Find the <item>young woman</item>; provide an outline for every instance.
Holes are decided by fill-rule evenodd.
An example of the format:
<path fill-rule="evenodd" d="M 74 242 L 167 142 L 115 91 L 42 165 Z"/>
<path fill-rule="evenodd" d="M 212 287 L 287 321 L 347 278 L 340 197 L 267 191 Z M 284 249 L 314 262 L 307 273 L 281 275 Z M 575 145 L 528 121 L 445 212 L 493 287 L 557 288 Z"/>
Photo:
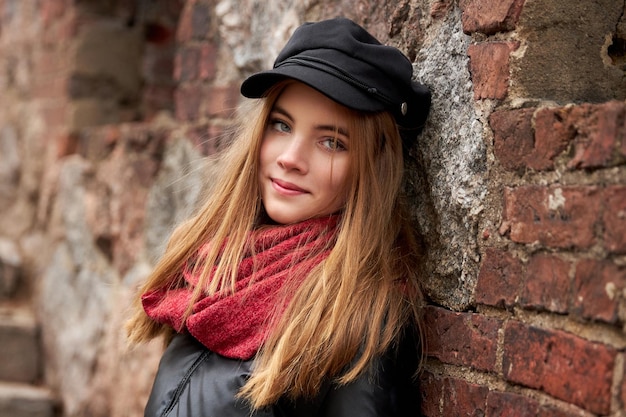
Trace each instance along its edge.
<path fill-rule="evenodd" d="M 278 56 L 273 69 L 252 75 L 241 86 L 242 95 L 256 99 L 256 109 L 243 115 L 237 137 L 222 156 L 223 168 L 211 195 L 195 216 L 176 230 L 165 253 L 138 296 L 136 313 L 128 325 L 130 340 L 137 342 L 165 334 L 169 344 L 163 356 L 146 410 L 145 416 L 401 416 L 418 414 L 419 400 L 414 381 L 420 350 L 419 328 L 421 296 L 417 276 L 419 252 L 406 216 L 401 195 L 403 149 L 415 140 L 428 114 L 431 96 L 425 87 L 412 81 L 412 63 L 397 49 L 382 45 L 355 22 L 341 18 L 301 25 Z"/>

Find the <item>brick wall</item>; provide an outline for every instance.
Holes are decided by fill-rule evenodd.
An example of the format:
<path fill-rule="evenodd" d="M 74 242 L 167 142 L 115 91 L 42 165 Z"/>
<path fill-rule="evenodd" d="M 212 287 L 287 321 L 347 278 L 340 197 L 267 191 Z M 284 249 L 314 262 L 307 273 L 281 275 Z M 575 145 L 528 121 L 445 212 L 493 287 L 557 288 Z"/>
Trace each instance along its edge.
<path fill-rule="evenodd" d="M 476 105 L 490 107 L 485 138 L 492 154 L 489 200 L 492 211 L 483 218 L 478 234 L 482 254 L 472 302 L 463 312 L 432 305 L 426 311 L 428 355 L 424 376 L 424 410 L 428 416 L 554 416 L 625 415 L 624 347 L 625 292 L 626 180 L 625 156 L 626 113 L 624 83 L 618 80 L 609 88 L 605 88 L 606 74 L 623 73 L 624 46 L 619 17 L 624 5 L 614 1 L 589 7 L 589 3 L 469 0 L 461 2 L 463 29 L 473 39 L 468 51 Z M 543 20 L 570 24 L 574 15 L 581 21 L 561 29 L 560 37 L 568 38 L 572 59 L 558 60 L 563 54 L 549 38 L 543 38 L 533 19 L 541 11 Z M 569 86 L 563 73 L 576 70 L 573 56 L 580 61 L 580 45 L 595 51 L 580 67 L 580 76 L 594 92 L 582 96 L 576 81 Z M 588 26 L 587 38 L 593 38 L 595 30 L 602 34 L 595 41 L 578 37 L 584 21 L 601 13 L 610 21 Z M 545 61 L 540 65 L 524 62 L 535 58 L 529 52 L 543 49 Z M 585 73 L 585 68 L 596 65 L 597 73 Z M 525 85 L 532 76 L 533 90 Z M 541 92 L 534 84 L 544 81 Z M 570 6 L 573 12 L 558 14 Z M 567 67 L 555 72 L 557 64 Z"/>

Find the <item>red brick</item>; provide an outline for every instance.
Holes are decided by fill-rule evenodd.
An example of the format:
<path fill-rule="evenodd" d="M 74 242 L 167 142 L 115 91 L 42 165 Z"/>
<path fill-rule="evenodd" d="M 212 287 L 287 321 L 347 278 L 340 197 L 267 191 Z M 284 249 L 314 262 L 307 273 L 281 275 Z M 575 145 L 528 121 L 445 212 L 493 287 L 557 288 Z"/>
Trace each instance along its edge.
<path fill-rule="evenodd" d="M 48 33 L 49 37 L 51 37 L 50 42 L 53 43 L 57 43 L 61 40 L 72 40 L 76 38 L 80 32 L 83 26 L 84 18 L 77 14 L 73 13 L 70 13 L 65 15 L 63 19 L 59 22 L 58 27 L 55 31 L 55 36 L 53 37 Z"/>
<path fill-rule="evenodd" d="M 548 247 L 559 248 L 589 248 L 595 241 L 594 228 L 600 219 L 601 193 L 597 187 L 590 186 L 572 187 L 547 187 L 534 185 L 514 188 L 505 188 L 504 193 L 503 223 L 499 233 L 510 233 L 511 240 L 521 243 L 532 243 L 537 242 Z"/>
<path fill-rule="evenodd" d="M 443 394 L 443 409 L 442 416 L 462 416 L 481 417 L 486 415 L 485 411 L 487 407 L 487 401 L 489 390 L 487 387 L 467 382 L 463 380 L 451 378 L 444 379 Z"/>
<path fill-rule="evenodd" d="M 67 1 L 63 0 L 41 0 L 40 5 L 40 11 L 44 25 L 46 26 L 63 15 L 66 9 L 67 5 Z"/>
<path fill-rule="evenodd" d="M 193 8 L 195 1 L 192 0 L 184 2 L 184 6 L 180 16 L 179 21 L 177 28 L 176 38 L 179 43 L 184 43 L 189 41 L 192 37 L 193 30 L 192 26 Z"/>
<path fill-rule="evenodd" d="M 517 23 L 523 7 L 525 0 L 460 0 L 460 6 L 463 12 L 462 17 L 462 23 L 464 32 L 468 34 L 479 32 L 490 35 L 503 31 L 509 31 L 515 29 Z"/>
<path fill-rule="evenodd" d="M 504 99 L 508 93 L 509 75 L 509 59 L 511 51 L 515 50 L 520 45 L 516 42 L 488 42 L 490 43 L 474 44 L 469 46 L 468 50 L 468 54 L 470 58 L 470 70 L 474 88 L 474 99 Z"/>
<path fill-rule="evenodd" d="M 201 52 L 197 47 L 183 47 L 177 52 L 174 63 L 174 79 L 181 82 L 197 80 L 199 76 L 199 72 Z"/>
<path fill-rule="evenodd" d="M 35 65 L 33 65 L 33 73 L 31 91 L 32 96 L 41 99 L 52 99 L 61 100 L 68 95 L 69 64 L 67 63 L 68 55 L 54 48 L 41 48 L 41 51 L 35 55 Z"/>
<path fill-rule="evenodd" d="M 491 115 L 489 121 L 494 134 L 494 151 L 497 158 L 505 169 L 523 172 L 529 168 L 540 171 L 554 169 L 554 159 L 564 153 L 570 144 L 578 140 L 582 143 L 587 139 L 581 139 L 578 129 L 578 124 L 581 119 L 576 117 L 581 108 L 570 106 L 571 107 L 548 108 L 537 110 L 533 108 L 502 111 L 496 112 Z M 579 109 L 578 112 L 571 109 Z"/>
<path fill-rule="evenodd" d="M 48 104 L 41 106 L 41 114 L 47 129 L 58 127 L 66 127 L 69 119 L 68 114 L 68 108 L 66 104 L 61 102 L 61 103 Z"/>
<path fill-rule="evenodd" d="M 621 385 L 619 388 L 619 392 L 618 394 L 622 407 L 626 407 L 626 361 L 624 361 L 624 363 L 622 367 L 622 376 Z"/>
<path fill-rule="evenodd" d="M 462 380 L 448 377 L 435 375 L 429 372 L 423 372 L 420 378 L 421 404 L 422 415 L 426 417 L 435 417 L 470 416 L 481 417 L 485 415 L 487 400 L 487 396 L 489 392 L 488 387 L 479 385 Z"/>
<path fill-rule="evenodd" d="M 570 123 L 576 126 L 577 133 L 574 139 L 575 154 L 568 164 L 569 168 L 586 168 L 603 167 L 609 165 L 613 157 L 615 148 L 626 136 L 626 103 L 613 101 L 597 105 L 585 104 L 571 108 Z"/>
<path fill-rule="evenodd" d="M 216 64 L 218 60 L 218 48 L 212 43 L 205 43 L 200 46 L 199 71 L 199 75 L 200 79 L 204 81 L 211 80 L 215 77 L 217 70 Z"/>
<path fill-rule="evenodd" d="M 621 145 L 619 148 L 619 153 L 621 156 L 622 157 L 626 157 L 626 139 L 623 135 L 622 138 Z"/>
<path fill-rule="evenodd" d="M 430 14 L 433 19 L 440 19 L 446 16 L 453 6 L 453 2 L 450 0 L 437 0 L 431 5 Z"/>
<path fill-rule="evenodd" d="M 425 314 L 426 342 L 426 351 L 428 355 L 436 358 L 445 363 L 466 366 L 485 371 L 493 371 L 495 367 L 497 342 L 497 336 L 502 324 L 500 320 L 472 313 L 459 313 L 436 307 L 427 307 Z"/>
<path fill-rule="evenodd" d="M 522 396 L 517 394 L 505 392 L 499 392 L 495 391 L 488 394 L 487 399 L 487 411 L 484 415 L 487 417 L 536 417 L 538 412 L 539 406 L 538 402 L 530 398 Z"/>
<path fill-rule="evenodd" d="M 143 119 L 148 120 L 162 110 L 170 111 L 174 111 L 174 96 L 175 88 L 170 86 L 148 85 L 143 89 L 142 96 L 142 105 Z"/>
<path fill-rule="evenodd" d="M 229 85 L 227 86 L 212 86 L 208 88 L 205 94 L 204 107 L 205 105 L 204 114 L 209 117 L 231 118 L 234 114 L 237 106 L 240 94 L 238 85 Z"/>
<path fill-rule="evenodd" d="M 532 327 L 516 321 L 511 321 L 506 325 L 503 352 L 503 374 L 508 381 L 543 391 L 561 400 L 575 404 L 591 412 L 599 414 L 608 414 L 610 410 L 612 375 L 617 351 L 611 347 L 595 342 L 591 342 L 562 331 L 549 330 Z"/>
<path fill-rule="evenodd" d="M 36 64 L 33 70 L 36 74 L 49 76 L 52 74 L 57 75 L 62 74 L 66 77 L 69 72 L 69 67 L 67 57 L 63 55 L 63 52 L 59 51 L 58 48 L 51 47 L 49 48 L 41 48 L 36 56 Z"/>
<path fill-rule="evenodd" d="M 580 261 L 576 266 L 575 285 L 572 297 L 573 301 L 572 311 L 586 319 L 598 320 L 614 324 L 618 318 L 620 295 L 626 287 L 626 268 L 621 268 L 609 261 L 600 261 L 588 259 Z"/>
<path fill-rule="evenodd" d="M 66 73 L 64 76 L 57 76 L 48 74 L 44 75 L 40 74 L 34 74 L 31 92 L 33 97 L 37 97 L 37 99 L 63 100 L 68 94 L 68 78 Z"/>
<path fill-rule="evenodd" d="M 565 151 L 575 136 L 576 132 L 572 124 L 567 121 L 567 108 L 558 108 L 544 108 L 537 111 L 535 115 L 534 125 L 535 127 L 535 149 L 533 155 L 528 161 L 531 168 L 538 170 L 552 169 L 554 165 L 554 159 Z"/>
<path fill-rule="evenodd" d="M 193 5 L 191 22 L 192 26 L 192 37 L 199 40 L 206 39 L 209 37 L 211 27 L 210 26 L 211 19 L 210 16 L 210 10 L 208 5 L 199 3 Z"/>
<path fill-rule="evenodd" d="M 580 417 L 582 414 L 578 412 L 571 412 L 559 409 L 554 406 L 545 405 L 540 408 L 538 412 L 537 417 Z"/>
<path fill-rule="evenodd" d="M 175 92 L 176 114 L 177 120 L 186 121 L 196 120 L 199 116 L 201 103 L 203 98 L 202 95 L 201 90 L 198 86 L 192 85 L 186 85 L 184 86 L 180 86 Z"/>
<path fill-rule="evenodd" d="M 546 405 L 542 405 L 534 399 L 513 393 L 493 391 L 489 393 L 487 400 L 487 412 L 484 417 L 580 417 L 581 413 L 571 413 L 558 409 L 554 406 Z"/>
<path fill-rule="evenodd" d="M 474 294 L 476 302 L 482 304 L 500 307 L 510 307 L 514 305 L 521 285 L 523 274 L 523 266 L 520 260 L 516 258 L 508 252 L 490 248 L 488 248 L 485 253 L 481 266 Z"/>
<path fill-rule="evenodd" d="M 170 83 L 171 85 L 174 76 L 175 62 L 174 52 L 170 46 L 158 46 L 147 44 L 142 65 L 143 77 L 146 79 L 148 84 L 161 83 Z"/>
<path fill-rule="evenodd" d="M 540 170 L 542 166 L 550 167 L 554 158 L 563 152 L 572 143 L 574 147 L 574 155 L 568 164 L 570 169 L 583 168 L 597 168 L 611 165 L 615 155 L 615 147 L 623 144 L 626 133 L 626 103 L 614 101 L 608 103 L 598 104 L 581 104 L 583 105 L 541 109 L 535 116 L 535 138 L 537 151 L 535 157 L 539 158 L 538 165 Z"/>
<path fill-rule="evenodd" d="M 421 397 L 421 409 L 423 417 L 437 417 L 441 416 L 440 408 L 440 404 L 442 400 L 444 379 L 426 371 L 420 374 L 419 382 Z"/>
<path fill-rule="evenodd" d="M 532 126 L 532 119 L 535 109 L 533 108 L 515 110 L 499 111 L 492 113 L 489 119 L 490 126 L 494 133 L 494 153 L 500 163 L 505 169 L 512 170 L 523 170 L 528 165 L 528 157 L 533 154 L 534 144 L 534 132 Z"/>
<path fill-rule="evenodd" d="M 542 309 L 557 313 L 564 313 L 568 312 L 569 290 L 571 286 L 569 272 L 572 264 L 555 256 L 543 254 L 536 254 L 530 260 L 526 269 L 526 280 L 520 303 L 524 308 Z"/>
<path fill-rule="evenodd" d="M 626 254 L 626 187 L 620 186 L 609 187 L 605 190 L 603 199 L 605 204 L 602 220 L 604 228 L 604 245 L 607 250 L 613 253 L 622 254 Z"/>

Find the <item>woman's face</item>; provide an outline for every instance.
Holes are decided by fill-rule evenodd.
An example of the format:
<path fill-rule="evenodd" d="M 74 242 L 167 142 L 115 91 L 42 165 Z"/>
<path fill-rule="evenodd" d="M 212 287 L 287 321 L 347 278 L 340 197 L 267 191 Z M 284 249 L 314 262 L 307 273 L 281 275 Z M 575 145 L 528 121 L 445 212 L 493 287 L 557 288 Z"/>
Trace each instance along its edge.
<path fill-rule="evenodd" d="M 259 176 L 261 194 L 265 210 L 273 221 L 283 224 L 292 223 L 337 212 L 345 205 L 349 167 L 350 138 L 347 130 L 349 117 L 347 109 L 313 89 L 301 83 L 292 83 L 287 86 L 279 97 L 271 111 L 261 145 Z"/>

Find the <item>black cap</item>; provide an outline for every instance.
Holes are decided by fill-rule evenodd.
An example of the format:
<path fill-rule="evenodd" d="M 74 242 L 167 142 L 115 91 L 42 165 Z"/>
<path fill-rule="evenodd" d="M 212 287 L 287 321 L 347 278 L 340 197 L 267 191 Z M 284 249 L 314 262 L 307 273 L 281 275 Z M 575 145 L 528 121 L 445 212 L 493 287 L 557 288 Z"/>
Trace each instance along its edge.
<path fill-rule="evenodd" d="M 383 45 L 362 27 L 347 18 L 336 18 L 313 23 L 305 23 L 296 30 L 276 59 L 272 70 L 256 73 L 245 80 L 241 86 L 241 93 L 247 98 L 260 98 L 276 83 L 287 78 L 298 80 L 314 88 L 339 103 L 356 110 L 369 112 L 388 111 L 394 116 L 405 143 L 409 145 L 422 130 L 430 108 L 430 93 L 427 87 L 412 80 L 413 66 L 406 56 L 396 48 Z"/>

